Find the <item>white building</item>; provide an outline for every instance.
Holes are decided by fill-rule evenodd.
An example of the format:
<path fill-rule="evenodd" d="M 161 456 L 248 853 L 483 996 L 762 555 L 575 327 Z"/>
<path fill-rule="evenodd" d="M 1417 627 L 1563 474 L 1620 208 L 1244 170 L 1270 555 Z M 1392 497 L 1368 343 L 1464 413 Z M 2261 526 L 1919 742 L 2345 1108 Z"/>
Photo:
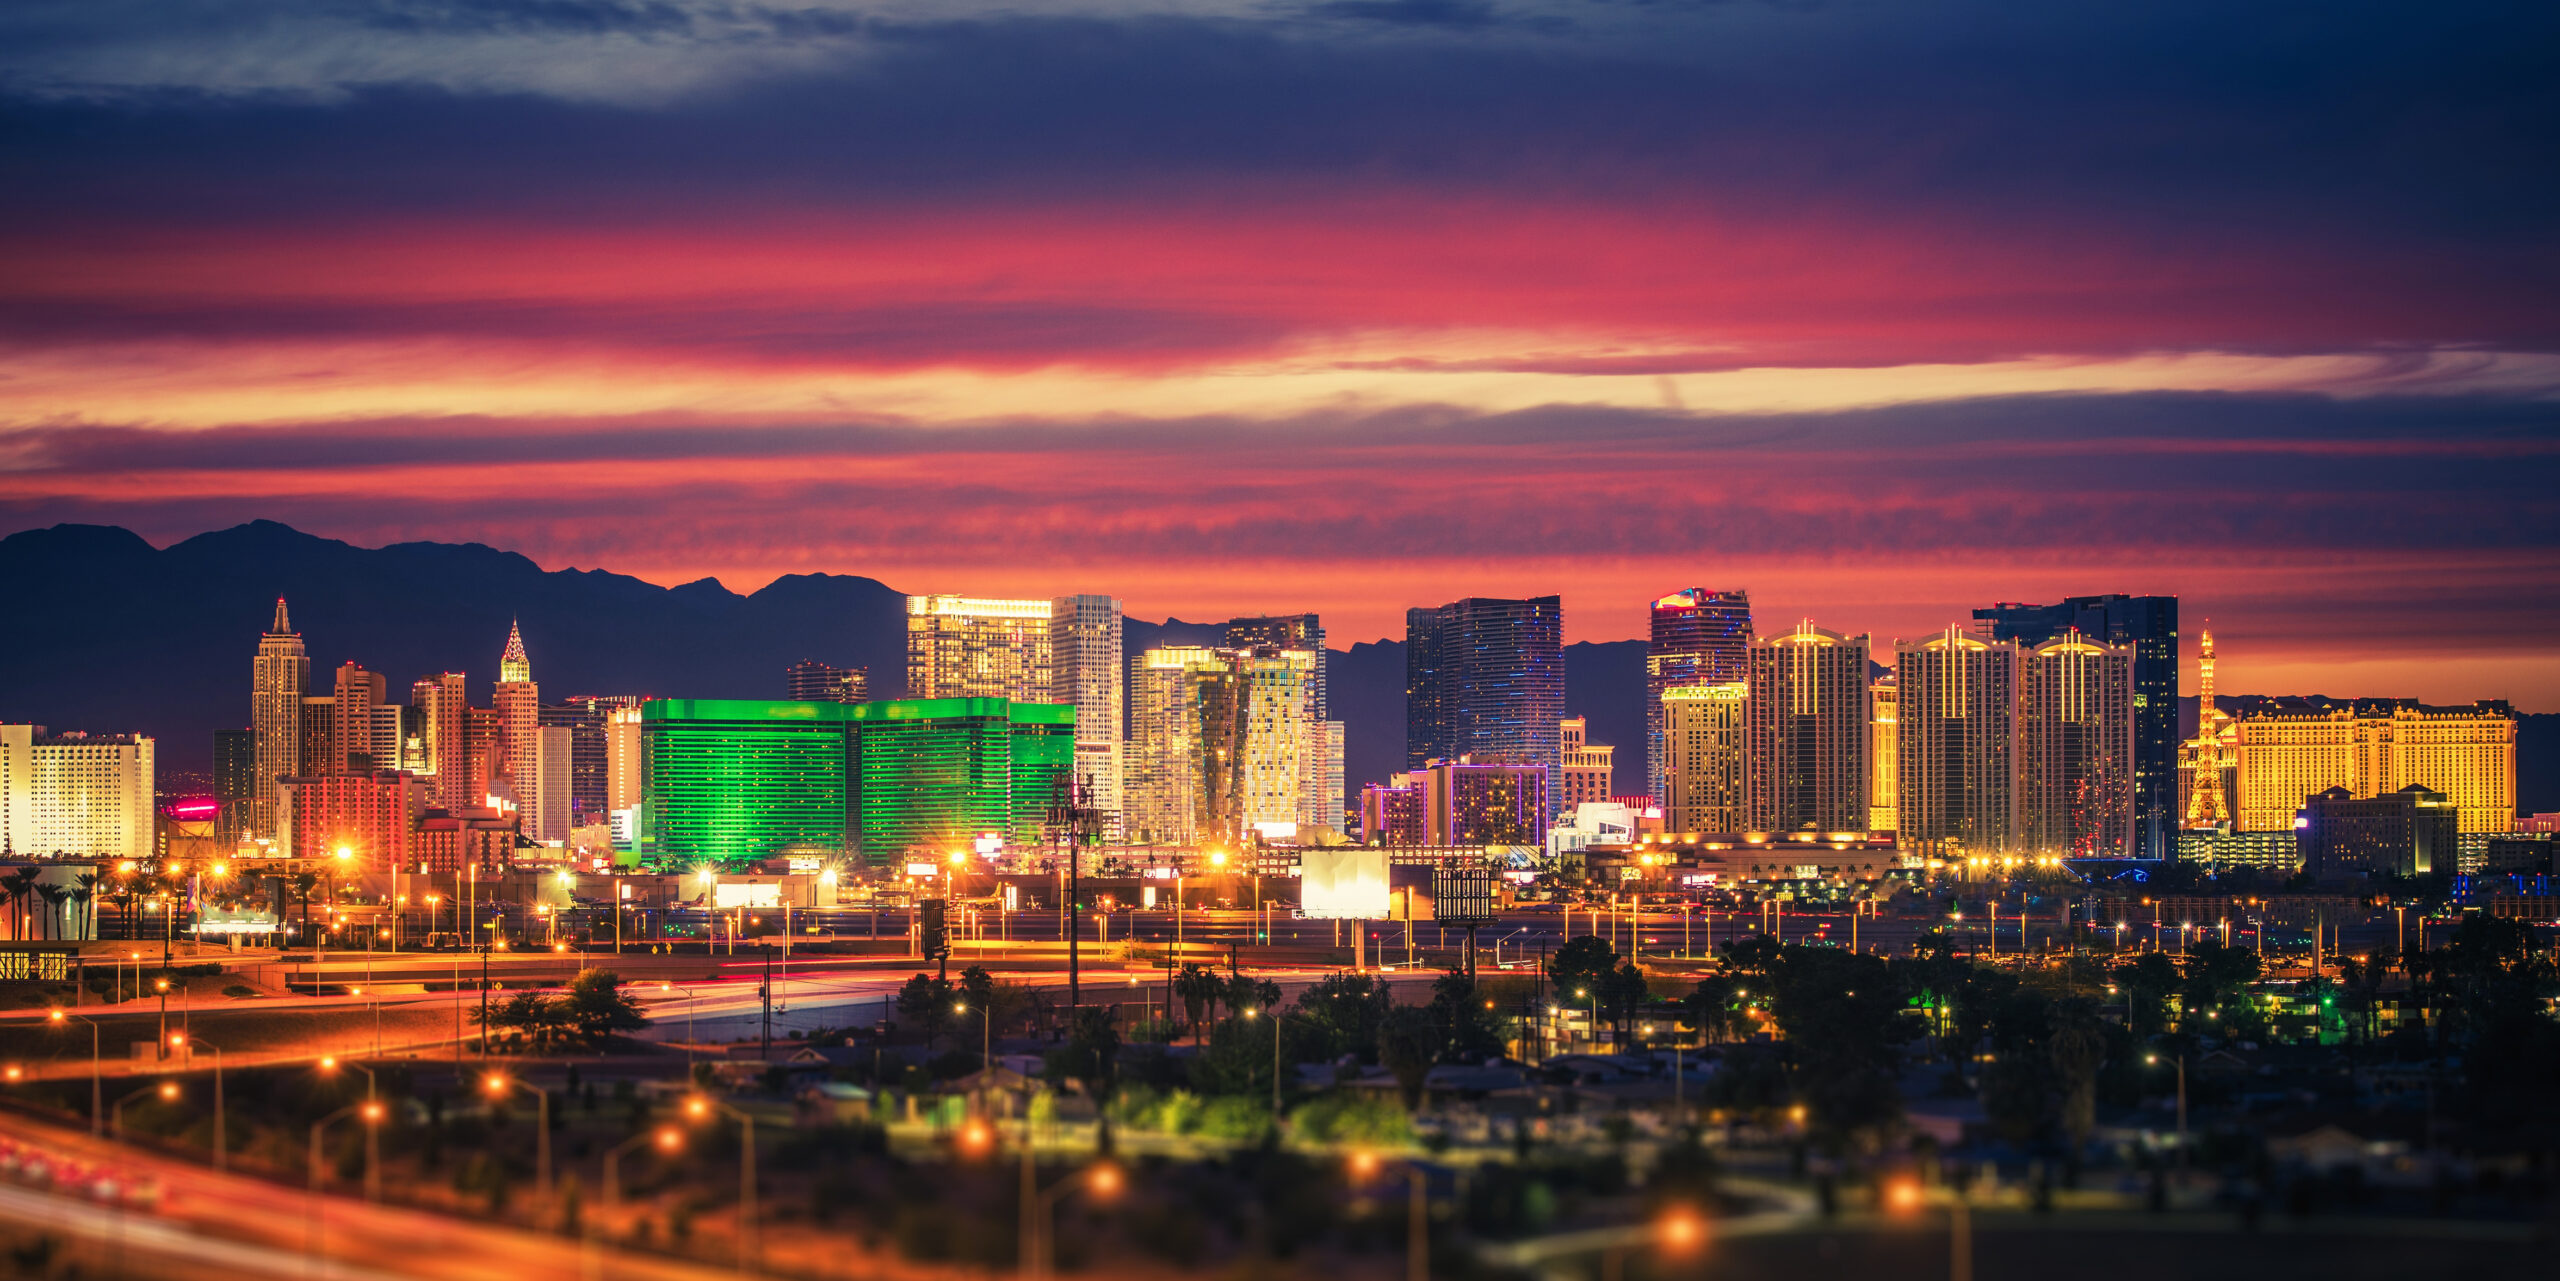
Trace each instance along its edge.
<path fill-rule="evenodd" d="M 135 735 L 48 734 L 41 725 L 0 725 L 0 852 L 18 857 L 61 855 L 97 859 L 149 858 L 155 853 L 155 740 Z"/>
<path fill-rule="evenodd" d="M 1568 853 L 1586 849 L 1595 844 L 1632 844 L 1637 840 L 1638 814 L 1632 807 L 1614 802 L 1584 802 L 1576 805 L 1548 830 L 1545 850 L 1549 859 L 1558 859 Z"/>
<path fill-rule="evenodd" d="M 1091 804 L 1105 814 L 1105 838 L 1116 843 L 1124 838 L 1123 730 L 1124 713 L 1123 612 L 1121 600 L 1100 594 L 1055 597 L 1048 620 L 1050 689 L 1044 701 L 1076 707 L 1075 774 L 1079 780 L 1091 780 Z"/>

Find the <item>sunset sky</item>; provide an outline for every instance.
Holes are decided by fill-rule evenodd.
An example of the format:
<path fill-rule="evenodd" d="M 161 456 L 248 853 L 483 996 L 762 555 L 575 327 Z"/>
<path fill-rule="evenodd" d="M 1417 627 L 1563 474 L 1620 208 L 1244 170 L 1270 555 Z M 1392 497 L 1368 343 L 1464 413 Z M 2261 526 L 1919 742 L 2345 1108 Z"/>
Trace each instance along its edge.
<path fill-rule="evenodd" d="M 1562 592 L 1572 640 L 1639 636 L 1646 598 L 1688 585 L 1749 588 L 1763 623 L 1919 635 L 1988 602 L 2106 591 L 2175 593 L 2222 641 L 2230 689 L 2513 700 L 2560 711 L 2560 129 L 2560 7 L 2504 4 L 1335 0 L 1331 3 L 587 0 L 20 0 L 0 18 L 0 533 L 64 521 L 122 524 L 159 543 L 262 516 L 351 542 L 482 541 L 540 561 L 749 590 L 783 572 L 863 573 L 907 591 L 1118 594 L 1137 617 L 1319 609 L 1337 645 L 1402 633 L 1402 608 L 1465 596 Z"/>

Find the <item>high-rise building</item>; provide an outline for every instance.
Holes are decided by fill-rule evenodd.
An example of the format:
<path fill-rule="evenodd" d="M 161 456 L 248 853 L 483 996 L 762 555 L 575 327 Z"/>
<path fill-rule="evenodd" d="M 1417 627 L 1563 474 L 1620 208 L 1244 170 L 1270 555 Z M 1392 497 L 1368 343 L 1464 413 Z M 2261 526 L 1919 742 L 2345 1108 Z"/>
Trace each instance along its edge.
<path fill-rule="evenodd" d="M 1747 829 L 1748 781 L 1748 686 L 1740 680 L 1678 687 L 1664 690 L 1665 816 L 1668 830 L 1679 832 L 1735 832 Z"/>
<path fill-rule="evenodd" d="M 995 599 L 929 595 L 907 597 L 907 696 L 911 699 L 1000 699 L 1018 702 L 1046 702 L 1052 694 L 1050 626 L 1053 606 L 1050 600 Z"/>
<path fill-rule="evenodd" d="M 249 729 L 214 730 L 213 758 L 215 795 L 221 808 L 217 826 L 218 836 L 225 842 L 236 841 L 249 826 L 253 803 L 261 790 L 256 784 L 256 733 Z"/>
<path fill-rule="evenodd" d="M 519 626 L 511 620 L 510 631 L 502 653 L 492 707 L 496 714 L 497 736 L 490 749 L 487 773 L 493 783 L 502 779 L 520 801 L 530 794 L 530 783 L 520 776 L 531 768 L 532 742 L 540 721 L 539 686 L 534 682 Z"/>
<path fill-rule="evenodd" d="M 463 712 L 465 741 L 465 775 L 464 794 L 470 799 L 465 808 L 494 807 L 516 803 L 512 793 L 503 797 L 499 795 L 501 780 L 496 771 L 502 752 L 505 735 L 504 720 L 498 710 L 466 707 Z"/>
<path fill-rule="evenodd" d="M 1863 832 L 1869 828 L 1870 638 L 1821 630 L 1807 620 L 1787 632 L 1751 641 L 1747 655 L 1746 826 L 1741 829 L 1681 829 L 1720 830 Z"/>
<path fill-rule="evenodd" d="M 606 718 L 611 708 L 606 700 L 583 696 L 561 704 L 545 704 L 540 710 L 540 730 L 559 728 L 569 733 L 569 789 L 570 825 L 582 826 L 607 822 L 607 771 Z"/>
<path fill-rule="evenodd" d="M 1310 743 L 1307 755 L 1309 778 L 1305 794 L 1307 804 L 1304 822 L 1338 830 L 1344 826 L 1343 724 L 1331 717 L 1329 698 L 1329 652 L 1319 614 L 1300 614 L 1233 618 L 1225 625 L 1224 645 L 1231 649 L 1269 648 L 1307 651 L 1316 656 L 1312 669 Z"/>
<path fill-rule="evenodd" d="M 323 764 L 327 772 L 366 771 L 376 769 L 375 709 L 386 702 L 386 683 L 384 677 L 349 660 L 336 670 L 332 695 L 334 715 L 331 750 Z M 396 757 L 382 763 L 382 768 L 397 768 Z"/>
<path fill-rule="evenodd" d="M 1049 618 L 1050 688 L 1040 701 L 1076 708 L 1075 776 L 1089 785 L 1090 805 L 1103 812 L 1105 840 L 1125 840 L 1123 611 L 1120 599 L 1099 595 L 1071 595 L 1053 599 Z"/>
<path fill-rule="evenodd" d="M 1739 682 L 1747 679 L 1748 648 L 1754 634 L 1748 595 L 1743 590 L 1717 591 L 1692 587 L 1653 600 L 1649 608 L 1650 636 L 1647 657 L 1647 730 L 1648 788 L 1654 796 L 1666 795 L 1665 691 L 1674 688 Z"/>
<path fill-rule="evenodd" d="M 2068 598 L 2051 605 L 2003 603 L 1973 611 L 1979 638 L 2017 642 L 2024 652 L 2075 629 L 2091 641 L 2135 648 L 2135 794 L 2138 856 L 2149 860 L 2174 857 L 2173 834 L 2181 821 L 2177 808 L 2177 751 L 2180 740 L 2178 597 L 2111 594 Z"/>
<path fill-rule="evenodd" d="M 575 821 L 574 798 L 575 747 L 574 728 L 566 725 L 538 726 L 531 734 L 529 759 L 519 772 L 525 835 L 544 844 L 567 841 Z"/>
<path fill-rule="evenodd" d="M 335 698 L 328 695 L 304 696 L 302 703 L 299 774 L 308 775 L 330 772 L 343 762 L 343 753 L 337 745 L 337 720 Z"/>
<path fill-rule="evenodd" d="M 2445 794 L 2414 784 L 2375 796 L 2355 797 L 2345 787 L 2332 787 L 2306 797 L 2294 823 L 2301 868 L 2314 877 L 2326 881 L 2350 881 L 2375 875 L 2422 876 L 2455 869 L 2458 859 L 2456 807 Z"/>
<path fill-rule="evenodd" d="M 1869 830 L 1879 832 L 1898 831 L 1897 790 L 1897 751 L 1898 687 L 1895 675 L 1889 672 L 1870 683 L 1869 696 L 1871 712 L 1870 747 Z"/>
<path fill-rule="evenodd" d="M 2020 654 L 2014 641 L 1986 641 L 1955 627 L 1924 641 L 1897 641 L 1897 830 L 1904 850 L 1933 853 L 2008 854 L 2020 849 L 2016 755 Z"/>
<path fill-rule="evenodd" d="M 643 736 L 642 718 L 639 707 L 616 707 L 607 711 L 604 738 L 606 788 L 605 805 L 607 814 L 618 814 L 633 810 L 640 803 L 642 792 Z"/>
<path fill-rule="evenodd" d="M 1313 717 L 1319 721 L 1330 719 L 1325 638 L 1325 632 L 1317 613 L 1231 618 L 1225 625 L 1224 646 L 1231 649 L 1249 649 L 1260 646 L 1286 650 L 1308 650 L 1318 655 L 1312 687 Z"/>
<path fill-rule="evenodd" d="M 255 743 L 255 790 L 248 804 L 248 831 L 256 837 L 278 836 L 281 819 L 277 805 L 276 780 L 297 773 L 302 766 L 302 702 L 308 675 L 308 658 L 301 637 L 291 629 L 285 601 L 279 597 L 271 628 L 262 636 L 253 663 L 253 692 L 250 724 Z"/>
<path fill-rule="evenodd" d="M 285 778 L 276 785 L 288 818 L 289 839 L 279 847 L 297 859 L 333 862 L 337 850 L 348 850 L 348 864 L 333 864 L 355 872 L 382 872 L 394 867 L 413 867 L 419 862 L 414 844 L 417 823 L 426 808 L 424 783 L 400 771 L 341 772 Z"/>
<path fill-rule="evenodd" d="M 2181 744 L 2178 757 L 2181 828 L 2190 831 L 2225 829 L 2237 823 L 2232 799 L 2237 789 L 2237 721 L 2217 703 L 2217 654 L 2209 622 L 2200 634 L 2199 679 L 2199 712 L 2197 733 Z"/>
<path fill-rule="evenodd" d="M 639 708 L 643 763 L 637 848 L 645 864 L 663 871 L 689 872 L 699 868 L 735 869 L 794 852 L 841 852 L 849 845 L 853 810 L 851 788 L 854 717 L 860 706 L 798 701 L 656 700 Z"/>
<path fill-rule="evenodd" d="M 1426 844 L 1428 825 L 1422 785 L 1400 775 L 1407 780 L 1402 783 L 1365 785 L 1362 792 L 1362 839 L 1366 844 L 1414 846 Z"/>
<path fill-rule="evenodd" d="M 1407 610 L 1408 762 L 1417 769 L 1437 759 L 1537 766 L 1543 779 L 1556 779 L 1562 768 L 1560 726 L 1565 711 L 1560 598 L 1547 596 L 1527 599 L 1466 598 L 1441 607 Z M 1542 834 L 1552 810 L 1541 815 L 1536 830 Z M 1541 803 L 1552 807 L 1552 797 L 1542 796 Z"/>
<path fill-rule="evenodd" d="M 1562 766 L 1559 806 L 1560 812 L 1571 812 L 1581 803 L 1609 803 L 1614 787 L 1614 746 L 1590 744 L 1587 740 L 1587 717 L 1569 717 L 1559 723 Z"/>
<path fill-rule="evenodd" d="M 157 847 L 155 739 L 137 735 L 96 735 L 78 732 L 48 733 L 45 727 L 28 724 L 0 724 L 0 856 L 22 858 L 41 856 L 105 859 L 151 859 Z"/>
<path fill-rule="evenodd" d="M 1394 775 L 1387 786 L 1367 786 L 1363 792 L 1363 832 L 1366 843 L 1435 846 L 1544 846 L 1547 819 L 1554 811 L 1548 772 L 1541 765 L 1433 760 L 1423 768 Z"/>
<path fill-rule="evenodd" d="M 875 701 L 846 709 L 856 730 L 852 796 L 855 842 L 863 857 L 878 866 L 914 856 L 932 862 L 990 836 L 1016 851 L 1036 850 L 1046 844 L 1048 813 L 1065 795 L 1074 761 L 1075 709 L 1070 705 L 979 699 Z"/>
<path fill-rule="evenodd" d="M 2353 798 L 2370 798 L 2417 786 L 2443 794 L 2455 808 L 2461 832 L 2503 832 L 2512 829 L 2516 806 L 2516 716 L 2510 704 L 2492 699 L 2467 706 L 2432 706 L 2402 699 L 2364 699 L 2346 703 L 2286 698 L 2240 718 L 2235 732 L 2236 776 L 2234 804 L 2240 830 L 2280 830 L 2291 825 L 2305 798 L 2333 787 L 2345 787 Z"/>
<path fill-rule="evenodd" d="M 406 760 L 405 745 L 405 708 L 400 704 L 383 701 L 384 691 L 375 690 L 375 704 L 371 709 L 368 741 L 364 769 L 402 769 Z M 349 753 L 351 767 L 355 762 L 355 755 Z"/>
<path fill-rule="evenodd" d="M 2061 638 L 2039 645 L 2022 656 L 2019 705 L 2018 784 L 2021 838 L 2030 853 L 2071 857 L 2130 858 L 2135 856 L 2134 669 L 2139 657 L 2133 646 L 2099 644 L 2068 630 Z"/>
<path fill-rule="evenodd" d="M 1260 824 L 1339 825 L 1339 801 L 1327 807 L 1323 788 L 1339 786 L 1310 755 L 1329 751 L 1330 727 L 1312 716 L 1313 674 L 1323 661 L 1320 652 L 1259 646 L 1237 649 L 1173 645 L 1150 650 L 1130 660 L 1129 814 L 1131 839 L 1152 843 L 1237 842 Z"/>
<path fill-rule="evenodd" d="M 840 668 L 811 658 L 786 669 L 786 698 L 795 701 L 857 703 L 869 700 L 869 681 L 867 667 Z"/>
<path fill-rule="evenodd" d="M 418 679 L 411 688 L 410 706 L 419 749 L 416 773 L 433 780 L 434 807 L 453 813 L 486 805 L 485 792 L 475 793 L 472 786 L 465 677 L 463 673 L 447 672 Z"/>

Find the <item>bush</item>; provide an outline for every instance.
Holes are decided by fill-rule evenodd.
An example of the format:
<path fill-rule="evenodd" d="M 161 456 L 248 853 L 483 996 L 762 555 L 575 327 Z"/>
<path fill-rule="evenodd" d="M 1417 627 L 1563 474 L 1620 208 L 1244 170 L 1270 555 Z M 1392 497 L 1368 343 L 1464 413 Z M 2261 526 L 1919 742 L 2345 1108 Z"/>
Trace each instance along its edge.
<path fill-rule="evenodd" d="M 1399 1147 L 1410 1143 L 1413 1136 L 1409 1115 L 1392 1099 L 1337 1091 L 1304 1104 L 1291 1114 L 1292 1127 L 1299 1133 L 1321 1142 L 1347 1142 Z"/>

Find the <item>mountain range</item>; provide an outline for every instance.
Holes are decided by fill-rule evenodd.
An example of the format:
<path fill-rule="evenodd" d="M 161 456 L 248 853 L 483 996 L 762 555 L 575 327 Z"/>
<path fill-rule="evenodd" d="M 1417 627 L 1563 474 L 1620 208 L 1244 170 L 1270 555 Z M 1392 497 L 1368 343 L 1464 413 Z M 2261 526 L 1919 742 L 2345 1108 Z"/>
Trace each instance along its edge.
<path fill-rule="evenodd" d="M 209 773 L 212 731 L 247 724 L 251 657 L 281 595 L 310 654 L 313 692 L 328 692 L 331 669 L 349 659 L 388 676 L 396 692 L 424 673 L 470 672 L 475 703 L 485 699 L 511 621 L 520 623 L 545 696 L 630 693 L 719 698 L 779 698 L 787 665 L 810 658 L 869 668 L 877 698 L 903 692 L 904 593 L 870 577 L 826 574 L 787 575 L 743 596 L 708 578 L 668 588 L 607 570 L 545 570 L 525 556 L 476 544 L 413 542 L 368 549 L 256 520 L 158 548 L 122 527 L 63 524 L 0 538 L 0 598 L 17 606 L 0 642 L 0 721 L 155 736 L 164 774 Z M 1331 713 L 1345 723 L 1345 780 L 1350 791 L 1405 767 L 1405 645 L 1389 638 L 1328 652 Z M 1617 790 L 1643 790 L 1644 641 L 1582 642 L 1566 647 L 1567 714 L 1589 717 L 1591 743 L 1617 745 Z M 2560 714 L 2525 715 L 2519 737 L 2519 803 L 2529 811 L 2560 810 Z M 1216 642 L 1220 623 L 1127 619 L 1124 646 L 1131 655 L 1158 644 Z M 2196 716 L 2192 697 L 2182 709 L 2190 733 Z"/>

